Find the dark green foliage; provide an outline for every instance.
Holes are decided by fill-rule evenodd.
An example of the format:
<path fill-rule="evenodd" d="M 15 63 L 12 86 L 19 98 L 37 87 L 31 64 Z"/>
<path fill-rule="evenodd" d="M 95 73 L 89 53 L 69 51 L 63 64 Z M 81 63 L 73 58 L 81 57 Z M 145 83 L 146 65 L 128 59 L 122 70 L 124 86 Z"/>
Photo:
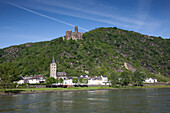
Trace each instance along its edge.
<path fill-rule="evenodd" d="M 141 86 L 142 85 L 144 80 L 146 77 L 145 73 L 143 72 L 141 72 L 137 70 L 137 71 L 134 72 L 134 75 L 133 80 L 136 84 L 137 86 Z"/>
<path fill-rule="evenodd" d="M 4 88 L 3 89 L 4 94 L 5 93 L 5 89 L 8 88 L 13 87 L 14 86 L 13 81 L 17 80 L 18 79 L 17 74 L 18 76 L 18 69 L 11 63 L 3 63 L 3 66 L 1 63 L 0 68 L 0 87 Z"/>
<path fill-rule="evenodd" d="M 130 31 L 122 30 L 115 27 L 113 28 L 99 28 L 88 32 L 83 35 L 83 40 L 63 40 L 62 37 L 49 41 L 43 42 L 23 44 L 23 45 L 8 47 L 9 48 L 0 49 L 0 62 L 3 66 L 5 61 L 7 63 L 13 62 L 11 63 L 19 70 L 17 75 L 30 75 L 41 74 L 49 77 L 49 65 L 51 61 L 53 56 L 57 60 L 58 64 L 57 70 L 60 72 L 64 71 L 70 76 L 79 76 L 85 73 L 85 71 L 89 71 L 89 76 L 104 75 L 108 75 L 112 71 L 116 71 L 118 72 L 125 71 L 124 62 L 130 62 L 134 68 L 143 68 L 144 72 L 157 74 L 160 73 L 167 76 L 169 71 L 168 62 L 170 50 L 170 39 L 163 39 L 159 37 L 146 36 L 141 34 Z"/>
<path fill-rule="evenodd" d="M 88 79 L 83 79 L 83 83 L 88 84 Z"/>
<path fill-rule="evenodd" d="M 123 72 L 122 72 L 120 76 L 121 80 L 120 81 L 122 85 L 128 85 L 131 81 L 131 76 L 133 75 L 130 75 L 130 73 L 126 71 L 125 71 Z"/>
<path fill-rule="evenodd" d="M 133 73 L 129 71 L 126 71 L 122 72 L 119 76 L 117 72 L 111 72 L 109 77 L 108 78 L 111 83 L 112 87 L 115 86 L 120 83 L 122 86 L 128 86 L 129 83 L 130 85 L 130 83 L 134 85 L 141 86 L 143 85 L 143 81 L 144 81 L 146 77 L 145 73 L 138 70 Z"/>
<path fill-rule="evenodd" d="M 62 84 L 63 83 L 63 79 L 61 78 L 59 78 L 58 81 L 58 83 Z"/>
<path fill-rule="evenodd" d="M 81 84 L 87 84 L 88 83 L 88 79 L 79 78 L 78 82 Z"/>
<path fill-rule="evenodd" d="M 76 83 L 74 84 L 78 83 L 78 79 L 77 78 L 73 78 L 73 83 Z"/>
<path fill-rule="evenodd" d="M 118 82 L 119 75 L 115 72 L 111 72 L 109 77 L 108 78 L 111 83 L 112 86 L 116 86 L 116 85 Z"/>
<path fill-rule="evenodd" d="M 54 77 L 47 77 L 45 82 L 49 85 L 53 85 L 51 84 L 56 83 L 56 81 Z"/>
<path fill-rule="evenodd" d="M 79 78 L 79 83 L 83 83 L 83 79 L 81 78 Z"/>

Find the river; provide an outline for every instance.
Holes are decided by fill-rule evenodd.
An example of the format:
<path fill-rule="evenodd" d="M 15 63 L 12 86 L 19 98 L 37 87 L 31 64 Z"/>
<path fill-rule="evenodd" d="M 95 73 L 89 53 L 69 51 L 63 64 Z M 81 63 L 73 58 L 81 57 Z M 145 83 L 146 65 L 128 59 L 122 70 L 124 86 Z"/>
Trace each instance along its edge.
<path fill-rule="evenodd" d="M 25 112 L 23 113 L 30 112 L 36 113 L 38 112 L 45 113 L 49 112 L 56 113 L 63 113 L 61 112 L 68 113 L 85 113 L 89 112 L 98 113 L 102 113 L 123 112 L 144 112 L 142 113 L 151 112 L 155 113 L 159 112 L 163 112 L 168 113 L 170 110 L 170 89 L 168 88 L 156 88 L 154 89 L 133 89 L 111 90 L 106 90 L 84 91 L 63 92 L 49 93 L 27 94 L 25 94 L 4 96 L 0 95 L 0 112 L 7 112 L 11 113 L 18 112 Z"/>

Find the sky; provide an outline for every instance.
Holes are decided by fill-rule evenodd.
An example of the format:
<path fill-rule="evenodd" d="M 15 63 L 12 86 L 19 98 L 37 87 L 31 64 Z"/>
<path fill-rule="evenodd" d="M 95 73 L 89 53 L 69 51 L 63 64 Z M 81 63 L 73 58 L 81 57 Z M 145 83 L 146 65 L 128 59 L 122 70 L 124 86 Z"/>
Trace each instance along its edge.
<path fill-rule="evenodd" d="M 7 47 L 26 43 L 44 41 L 49 41 L 56 38 L 60 37 L 65 36 L 65 31 L 70 30 L 74 31 L 74 26 L 78 24 L 79 31 L 84 33 L 96 28 L 103 27 L 115 27 L 126 30 L 138 32 L 146 35 L 153 36 L 160 36 L 165 39 L 170 38 L 170 0 L 0 0 L 0 49 Z"/>

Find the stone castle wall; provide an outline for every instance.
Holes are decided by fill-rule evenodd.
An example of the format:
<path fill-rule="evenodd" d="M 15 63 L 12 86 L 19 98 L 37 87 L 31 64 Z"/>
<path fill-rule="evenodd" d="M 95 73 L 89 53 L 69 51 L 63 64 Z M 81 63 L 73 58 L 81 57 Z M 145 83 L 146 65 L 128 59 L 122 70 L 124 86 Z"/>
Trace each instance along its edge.
<path fill-rule="evenodd" d="M 73 40 L 82 39 L 83 32 L 82 34 L 82 32 L 78 32 L 78 26 L 75 26 L 75 32 L 70 31 L 72 30 L 66 31 L 66 36 L 62 38 L 64 39 L 68 39 L 66 40 L 72 39 Z"/>

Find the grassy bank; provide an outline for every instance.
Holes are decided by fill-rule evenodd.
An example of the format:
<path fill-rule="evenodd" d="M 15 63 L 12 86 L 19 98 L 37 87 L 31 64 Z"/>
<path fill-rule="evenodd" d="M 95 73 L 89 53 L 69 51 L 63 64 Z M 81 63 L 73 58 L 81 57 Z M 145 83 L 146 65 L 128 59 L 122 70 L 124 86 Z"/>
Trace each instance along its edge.
<path fill-rule="evenodd" d="M 50 92 L 65 91 L 70 91 L 79 90 L 77 91 L 86 90 L 90 90 L 105 89 L 115 89 L 117 88 L 107 87 L 70 87 L 68 88 L 24 88 L 10 89 L 6 89 L 6 92 L 9 93 L 30 93 L 45 92 Z M 2 93 L 2 89 L 0 89 L 0 93 Z"/>
<path fill-rule="evenodd" d="M 78 87 L 62 88 L 24 88 L 10 89 L 6 89 L 6 92 L 11 94 L 15 93 L 13 94 L 28 93 L 37 93 L 46 92 L 50 92 L 65 91 L 74 91 L 78 90 L 76 91 L 87 90 L 102 90 L 117 89 L 131 89 L 146 88 L 170 88 L 170 85 L 165 85 L 167 86 L 160 85 L 162 86 L 141 86 L 143 87 L 139 86 L 133 86 L 117 87 Z M 0 94 L 2 94 L 2 89 L 0 89 Z"/>

